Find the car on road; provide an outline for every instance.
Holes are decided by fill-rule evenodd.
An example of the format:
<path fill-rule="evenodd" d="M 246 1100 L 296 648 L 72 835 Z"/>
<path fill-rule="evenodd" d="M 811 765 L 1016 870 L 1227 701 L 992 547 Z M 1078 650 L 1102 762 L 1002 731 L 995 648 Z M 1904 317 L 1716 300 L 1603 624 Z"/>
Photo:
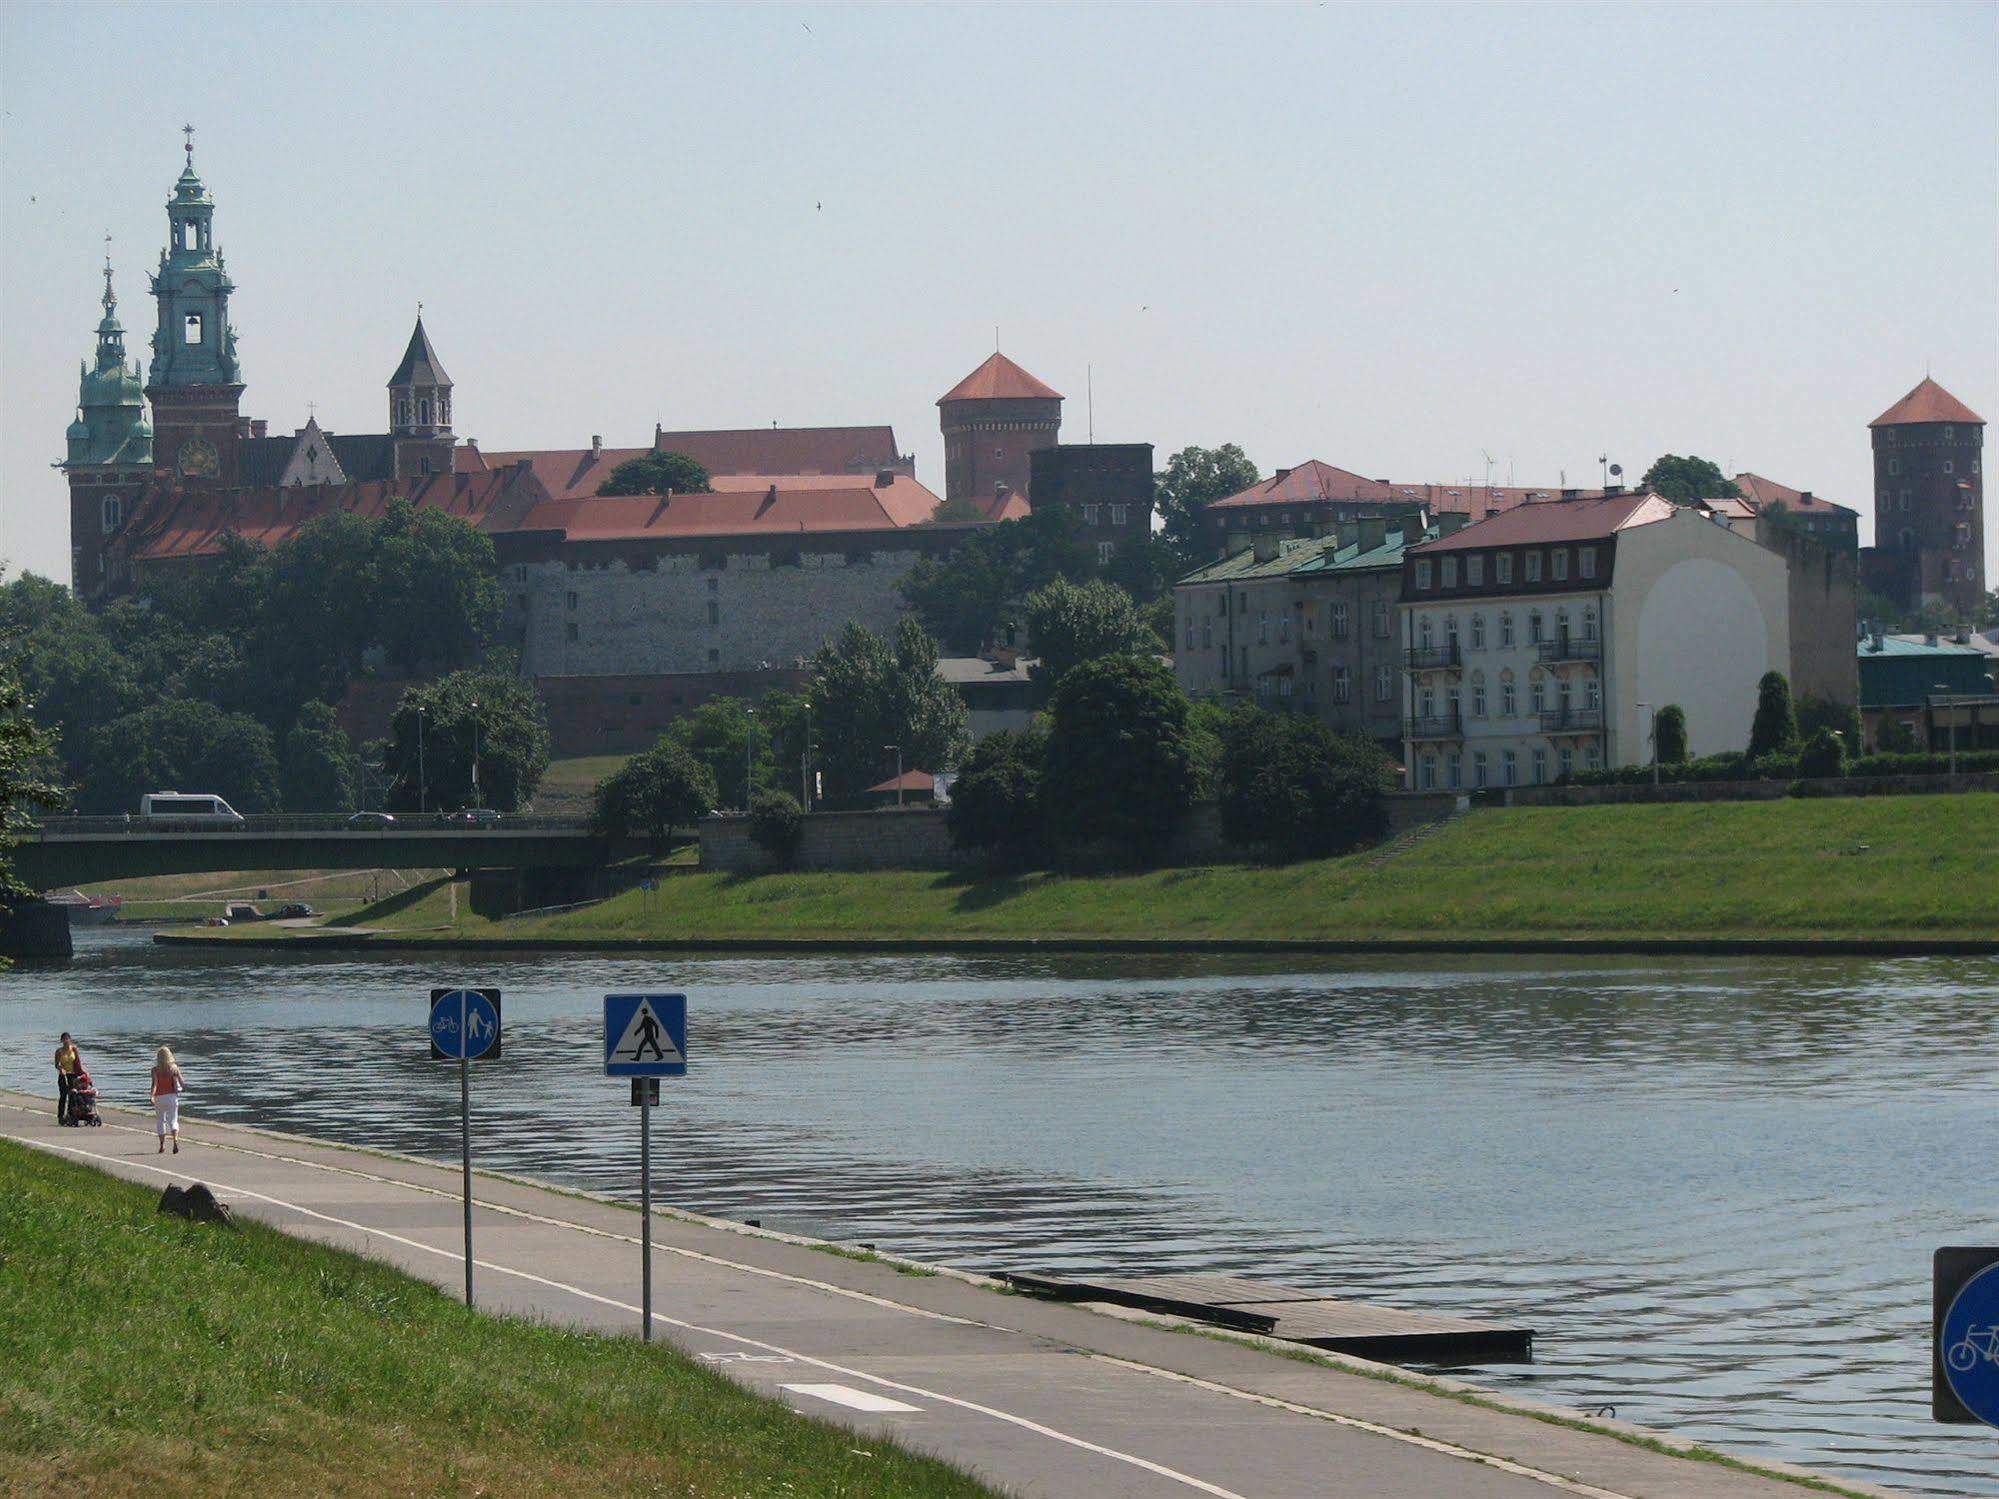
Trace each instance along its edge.
<path fill-rule="evenodd" d="M 320 915 L 316 908 L 302 902 L 293 902 L 281 906 L 271 913 L 270 919 L 278 920 L 310 918 Z"/>
<path fill-rule="evenodd" d="M 387 812 L 363 810 L 355 813 L 347 819 L 346 826 L 351 829 L 361 830 L 368 829 L 391 829 L 397 825 L 395 816 Z"/>
<path fill-rule="evenodd" d="M 502 816 L 497 810 L 489 808 L 462 808 L 455 811 L 440 813 L 437 820 L 440 825 L 466 827 L 487 827 L 499 825 Z"/>

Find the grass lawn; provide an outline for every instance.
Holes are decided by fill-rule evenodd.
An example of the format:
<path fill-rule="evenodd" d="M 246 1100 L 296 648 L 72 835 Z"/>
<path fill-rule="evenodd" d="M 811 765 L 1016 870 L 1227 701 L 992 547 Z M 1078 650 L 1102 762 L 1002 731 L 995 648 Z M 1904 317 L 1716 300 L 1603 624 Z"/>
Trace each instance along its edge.
<path fill-rule="evenodd" d="M 471 1312 L 428 1284 L 339 1251 L 303 1243 L 247 1221 L 231 1232 L 156 1214 L 157 1192 L 3 1141 L 0 1148 L 0 1349 L 0 1493 L 118 1496 L 642 1493 L 681 1496 L 989 1496 L 991 1491 L 946 1465 L 790 1412 L 662 1346 L 575 1333 Z"/>
<path fill-rule="evenodd" d="M 938 937 L 988 936 L 1321 938 L 1623 936 L 1962 936 L 1999 936 L 1999 796 L 1977 795 L 1476 810 L 1380 864 L 1374 852 L 1285 866 L 1221 865 L 1118 875 L 971 875 L 905 871 L 765 875 L 680 874 L 581 911 L 494 926 L 471 917 L 461 889 L 455 936 L 501 931 L 510 937 Z M 436 928 L 449 924 L 442 884 L 352 917 L 359 924 Z"/>
<path fill-rule="evenodd" d="M 620 768 L 630 756 L 624 755 L 600 755 L 551 760 L 533 799 L 536 813 L 540 815 L 565 816 L 584 816 L 589 814 L 591 794 L 597 784 Z"/>

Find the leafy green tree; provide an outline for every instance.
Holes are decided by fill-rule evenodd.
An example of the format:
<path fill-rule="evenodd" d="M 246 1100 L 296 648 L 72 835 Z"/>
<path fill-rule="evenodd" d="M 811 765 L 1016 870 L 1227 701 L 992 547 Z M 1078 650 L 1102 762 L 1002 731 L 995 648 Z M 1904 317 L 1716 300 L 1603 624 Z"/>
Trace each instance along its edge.
<path fill-rule="evenodd" d="M 1042 784 L 1043 803 L 1050 827 L 1064 842 L 1080 845 L 1104 839 L 1140 861 L 1156 861 L 1164 855 L 1191 802 L 1195 771 L 1187 731 L 1188 703 L 1169 669 L 1152 656 L 1113 656 L 1083 663 L 1065 674 L 1053 697 Z"/>
<path fill-rule="evenodd" d="M 278 806 L 278 766 L 269 729 L 246 715 L 226 713 L 208 702 L 181 700 L 155 704 L 111 721 L 93 737 L 79 801 L 83 811 L 99 814 L 136 813 L 143 794 L 164 790 L 221 795 L 240 812 L 263 812 Z"/>
<path fill-rule="evenodd" d="M 1171 590 L 1179 572 L 1179 554 L 1167 544 L 1158 532 L 1120 541 L 1110 562 L 1104 566 L 1102 575 L 1105 580 L 1123 589 L 1140 606 L 1150 605 L 1167 599 L 1166 614 L 1171 615 Z"/>
<path fill-rule="evenodd" d="M 1214 448 L 1189 446 L 1172 455 L 1165 470 L 1155 476 L 1155 505 L 1164 522 L 1161 537 L 1172 561 L 1169 571 L 1176 578 L 1207 560 L 1208 549 L 1204 513 L 1207 506 L 1255 484 L 1260 476 L 1256 467 L 1238 445 L 1231 443 Z"/>
<path fill-rule="evenodd" d="M 675 827 L 692 826 L 716 807 L 716 786 L 708 769 L 679 741 L 667 736 L 648 750 L 632 758 L 593 790 L 592 829 L 609 837 L 648 839 L 656 853 L 668 849 Z"/>
<path fill-rule="evenodd" d="M 26 701 L 34 703 L 36 720 L 58 736 L 64 766 L 71 779 L 80 778 L 90 742 L 106 723 L 141 706 L 146 696 L 135 665 L 104 627 L 103 622 L 61 586 L 31 573 L 0 585 L 0 639 L 4 639 Z"/>
<path fill-rule="evenodd" d="M 1079 582 L 1097 574 L 1095 554 L 1081 536 L 1079 522 L 1067 506 L 1051 506 L 1018 520 L 1004 522 L 970 533 L 942 558 L 923 557 L 901 578 L 898 588 L 927 631 L 957 654 L 971 655 L 988 643 L 1006 641 L 1009 626 L 1019 626 L 1025 596 L 1060 577 Z"/>
<path fill-rule="evenodd" d="M 717 696 L 672 721 L 666 735 L 680 743 L 710 772 L 721 805 L 747 810 L 751 802 L 755 781 L 771 774 L 770 735 L 760 716 L 745 699 Z"/>
<path fill-rule="evenodd" d="M 1214 699 L 1197 699 L 1190 702 L 1187 721 L 1188 739 L 1194 774 L 1193 796 L 1196 801 L 1217 801 L 1221 791 L 1221 775 L 1226 729 L 1230 711 Z"/>
<path fill-rule="evenodd" d="M 780 689 L 767 692 L 757 703 L 756 718 L 767 736 L 767 752 L 756 761 L 756 778 L 759 784 L 800 796 L 807 795 L 805 773 L 809 768 L 809 747 L 814 736 L 809 698 L 801 693 Z"/>
<path fill-rule="evenodd" d="M 1704 498 L 1740 498 L 1740 489 L 1710 460 L 1693 455 L 1683 456 L 1667 454 L 1656 460 L 1641 479 L 1639 488 L 1655 492 L 1677 504 L 1686 505 Z"/>
<path fill-rule="evenodd" d="M 1903 603 L 1885 594 L 1863 587 L 1857 593 L 1857 618 L 1867 626 L 1885 633 L 1901 633 L 1911 613 Z"/>
<path fill-rule="evenodd" d="M 903 768 L 945 771 L 955 765 L 969 741 L 967 708 L 961 695 L 937 674 L 938 648 L 914 620 L 905 618 L 897 624 L 892 643 L 853 621 L 812 657 L 810 698 L 828 798 L 850 798 L 894 771 L 893 745 L 901 748 Z"/>
<path fill-rule="evenodd" d="M 383 770 L 389 782 L 389 800 L 395 811 L 481 805 L 507 812 L 516 811 L 533 796 L 549 761 L 549 736 L 542 704 L 529 683 L 519 677 L 463 670 L 406 690 L 397 705 L 383 749 Z"/>
<path fill-rule="evenodd" d="M 1999 629 L 1999 588 L 1988 593 L 1982 604 L 1979 616 L 1978 623 L 1981 629 Z"/>
<path fill-rule="evenodd" d="M 1798 737 L 1798 725 L 1788 681 L 1782 672 L 1769 671 L 1759 680 L 1758 697 L 1747 754 L 1752 761 L 1765 755 L 1786 753 L 1795 747 Z"/>
<path fill-rule="evenodd" d="M 1039 659 L 1033 674 L 1043 693 L 1050 693 L 1069 670 L 1083 662 L 1105 656 L 1157 652 L 1156 636 L 1125 591 L 1101 579 L 1077 584 L 1060 577 L 1026 597 L 1024 609 L 1030 644 Z"/>
<path fill-rule="evenodd" d="M 1326 857 L 1378 838 L 1387 829 L 1387 794 L 1396 787 L 1396 766 L 1374 745 L 1365 739 L 1339 735 L 1315 718 L 1276 715 L 1245 706 L 1229 716 L 1224 737 L 1220 804 L 1224 834 L 1232 843 L 1264 849 L 1279 858 Z"/>
<path fill-rule="evenodd" d="M 597 493 L 608 496 L 655 494 L 660 495 L 706 493 L 711 491 L 711 475 L 703 466 L 687 455 L 669 452 L 652 452 L 619 464 L 600 487 Z"/>
<path fill-rule="evenodd" d="M 411 673 L 429 665 L 460 669 L 474 664 L 497 632 L 503 605 L 492 538 L 457 517 L 435 508 L 417 509 L 399 498 L 388 505 L 375 540 L 379 613 L 370 635 L 379 642 L 389 663 Z"/>
<path fill-rule="evenodd" d="M 1688 726 L 1684 709 L 1679 704 L 1669 704 L 1659 710 L 1654 722 L 1655 756 L 1660 765 L 1684 763 L 1688 756 Z"/>
<path fill-rule="evenodd" d="M 361 771 L 360 756 L 351 738 L 337 725 L 333 709 L 324 703 L 314 702 L 304 705 L 283 741 L 280 762 L 280 793 L 283 809 L 294 812 L 328 813 L 353 809 Z"/>
<path fill-rule="evenodd" d="M 31 715 L 32 705 L 10 663 L 0 659 L 0 896 L 22 896 L 30 893 L 20 883 L 7 853 L 13 831 L 29 822 L 38 810 L 62 806 L 67 796 L 52 774 L 57 748 L 55 732 L 38 726 Z"/>
<path fill-rule="evenodd" d="M 1841 733 L 1830 727 L 1820 727 L 1804 743 L 1798 755 L 1798 775 L 1805 778 L 1829 778 L 1845 775 L 1847 763 L 1847 748 Z"/>
<path fill-rule="evenodd" d="M 933 509 L 930 520 L 936 524 L 979 522 L 986 519 L 986 513 L 977 502 L 968 496 L 961 496 L 940 501 Z"/>
<path fill-rule="evenodd" d="M 1796 701 L 1798 732 L 1801 739 L 1809 741 L 1820 729 L 1831 729 L 1841 736 L 1849 754 L 1859 754 L 1864 739 L 1859 712 L 1853 704 L 1807 693 L 1799 696 Z"/>
<path fill-rule="evenodd" d="M 304 701 L 337 701 L 359 668 L 364 651 L 376 638 L 384 603 L 378 588 L 375 523 L 350 511 L 336 511 L 307 522 L 270 556 L 269 587 L 252 630 L 250 655 L 265 665 L 290 701 L 273 703 L 266 720 L 286 723 Z"/>
<path fill-rule="evenodd" d="M 1876 753 L 1887 754 L 1911 753 L 1917 751 L 1920 747 L 1914 727 L 1908 720 L 1884 715 L 1878 723 L 1873 749 Z"/>
<path fill-rule="evenodd" d="M 788 864 L 795 855 L 803 834 L 803 812 L 797 799 L 783 791 L 760 789 L 754 794 L 749 815 L 749 832 L 752 842 L 780 861 Z"/>
<path fill-rule="evenodd" d="M 1022 868 L 1046 862 L 1047 844 L 1041 801 L 1041 777 L 1047 742 L 1046 729 L 1037 721 L 1026 730 L 993 732 L 971 748 L 952 787 L 946 820 L 955 846 L 961 849 L 989 852 L 1008 865 Z"/>

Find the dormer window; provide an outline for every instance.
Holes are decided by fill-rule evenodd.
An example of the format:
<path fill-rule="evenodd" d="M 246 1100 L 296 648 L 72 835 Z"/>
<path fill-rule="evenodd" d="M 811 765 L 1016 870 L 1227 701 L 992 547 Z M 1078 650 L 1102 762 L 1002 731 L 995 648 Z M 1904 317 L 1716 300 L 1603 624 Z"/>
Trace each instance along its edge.
<path fill-rule="evenodd" d="M 1510 585 L 1513 580 L 1512 554 L 1502 552 L 1495 556 L 1495 582 L 1500 585 Z"/>
<path fill-rule="evenodd" d="M 1525 581 L 1531 583 L 1541 581 L 1541 553 L 1537 551 L 1529 551 L 1525 553 L 1524 572 Z"/>
<path fill-rule="evenodd" d="M 1428 590 L 1431 586 L 1431 561 L 1427 559 L 1418 559 L 1414 565 L 1414 586 L 1420 590 Z"/>

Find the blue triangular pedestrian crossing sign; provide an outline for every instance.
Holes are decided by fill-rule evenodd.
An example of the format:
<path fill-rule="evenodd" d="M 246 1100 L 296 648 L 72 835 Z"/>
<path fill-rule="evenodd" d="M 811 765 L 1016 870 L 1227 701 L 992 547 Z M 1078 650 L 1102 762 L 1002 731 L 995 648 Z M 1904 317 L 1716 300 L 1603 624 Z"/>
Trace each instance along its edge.
<path fill-rule="evenodd" d="M 626 995 L 605 995 L 605 1074 L 620 1077 L 680 1077 L 686 1073 L 685 996 L 680 994 Z"/>

